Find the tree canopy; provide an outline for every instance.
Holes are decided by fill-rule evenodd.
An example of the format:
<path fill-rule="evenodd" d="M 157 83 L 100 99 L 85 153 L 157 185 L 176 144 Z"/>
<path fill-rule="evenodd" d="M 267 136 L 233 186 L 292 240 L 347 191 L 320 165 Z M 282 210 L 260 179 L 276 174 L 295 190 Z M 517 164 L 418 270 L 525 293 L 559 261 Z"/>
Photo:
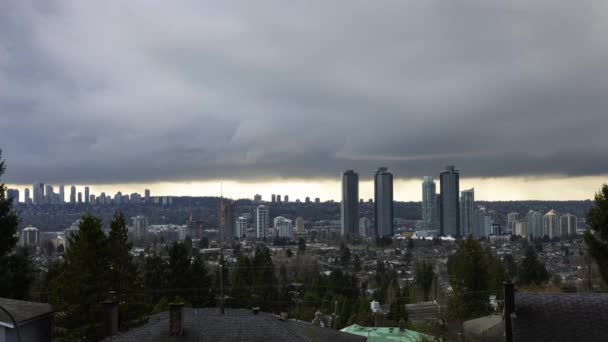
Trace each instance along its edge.
<path fill-rule="evenodd" d="M 524 249 L 524 256 L 518 268 L 518 284 L 523 285 L 529 285 L 534 284 L 539 285 L 549 280 L 550 276 L 544 265 L 539 261 L 536 251 L 534 247 L 528 244 L 525 244 Z"/>
<path fill-rule="evenodd" d="M 435 277 L 435 275 L 432 264 L 424 262 L 420 262 L 416 267 L 415 274 L 415 279 L 416 283 L 420 288 L 423 292 L 424 301 L 428 301 L 431 289 L 432 284 Z"/>
<path fill-rule="evenodd" d="M 23 248 L 16 248 L 18 240 L 17 233 L 19 219 L 17 214 L 13 207 L 13 200 L 7 197 L 7 190 L 4 183 L 0 183 L 0 271 L 0 297 L 5 297 L 19 299 L 27 299 L 30 294 L 30 289 L 35 277 L 35 271 L 28 251 Z M 0 149 L 0 179 L 6 169 L 4 160 L 2 158 L 2 152 Z"/>
<path fill-rule="evenodd" d="M 470 238 L 462 241 L 456 254 L 452 256 L 448 262 L 448 270 L 453 291 L 453 295 L 450 300 L 448 309 L 449 313 L 453 318 L 460 319 L 466 319 L 483 316 L 489 313 L 490 309 L 488 297 L 490 293 L 491 280 L 488 268 L 489 264 L 488 256 L 481 246 L 479 242 Z"/>
<path fill-rule="evenodd" d="M 590 210 L 587 215 L 587 223 L 591 229 L 586 231 L 584 237 L 585 243 L 587 244 L 589 253 L 598 265 L 599 271 L 604 283 L 608 283 L 608 184 L 604 184 L 598 193 L 596 193 L 594 206 Z"/>

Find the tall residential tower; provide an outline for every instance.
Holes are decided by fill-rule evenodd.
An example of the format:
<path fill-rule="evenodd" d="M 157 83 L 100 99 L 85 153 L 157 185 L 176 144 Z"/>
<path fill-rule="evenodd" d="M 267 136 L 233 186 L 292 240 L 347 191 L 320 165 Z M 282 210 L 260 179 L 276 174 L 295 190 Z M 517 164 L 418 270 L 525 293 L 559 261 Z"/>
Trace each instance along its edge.
<path fill-rule="evenodd" d="M 265 205 L 259 205 L 256 209 L 256 238 L 261 239 L 265 239 L 270 226 L 269 208 Z"/>
<path fill-rule="evenodd" d="M 342 236 L 356 236 L 359 232 L 359 205 L 358 182 L 359 178 L 357 173 L 352 170 L 346 170 L 342 176 L 342 193 L 341 214 Z"/>
<path fill-rule="evenodd" d="M 453 166 L 447 166 L 445 171 L 440 173 L 441 212 L 440 213 L 440 235 L 446 235 L 457 236 L 461 235 L 460 224 L 459 191 L 459 171 Z"/>
<path fill-rule="evenodd" d="M 394 236 L 393 223 L 393 175 L 388 171 L 386 167 L 381 167 L 375 172 L 374 179 L 374 194 L 375 198 L 374 205 L 375 209 L 374 212 L 376 236 Z"/>
<path fill-rule="evenodd" d="M 424 224 L 425 229 L 433 230 L 437 228 L 435 219 L 436 215 L 436 185 L 433 178 L 434 177 L 426 176 L 423 178 L 422 189 L 422 220 Z"/>
<path fill-rule="evenodd" d="M 462 191 L 460 199 L 460 213 L 461 231 L 461 235 L 464 236 L 474 235 L 475 217 L 475 211 L 474 188 Z"/>

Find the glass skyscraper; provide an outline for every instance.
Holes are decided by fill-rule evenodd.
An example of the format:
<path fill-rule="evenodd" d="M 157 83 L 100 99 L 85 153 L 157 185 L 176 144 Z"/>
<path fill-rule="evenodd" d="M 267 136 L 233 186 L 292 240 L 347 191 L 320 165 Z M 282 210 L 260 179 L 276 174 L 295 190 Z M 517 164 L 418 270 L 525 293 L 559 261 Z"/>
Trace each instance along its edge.
<path fill-rule="evenodd" d="M 422 190 L 422 218 L 423 224 L 425 229 L 436 229 L 436 187 L 433 177 L 427 176 L 423 177 Z"/>
<path fill-rule="evenodd" d="M 543 217 L 542 213 L 538 212 L 539 211 L 530 210 L 526 216 L 528 232 L 528 236 L 532 239 L 541 238 L 544 236 L 543 227 Z"/>
<path fill-rule="evenodd" d="M 381 167 L 375 172 L 374 179 L 374 195 L 375 199 L 374 204 L 375 209 L 374 212 L 376 235 L 379 236 L 390 236 L 394 235 L 393 224 L 393 176 L 386 167 Z"/>
<path fill-rule="evenodd" d="M 454 166 L 447 166 L 445 171 L 440 173 L 441 210 L 440 215 L 440 234 L 443 235 L 460 236 L 461 234 L 460 224 L 459 187 L 459 170 L 456 170 Z"/>
<path fill-rule="evenodd" d="M 342 176 L 342 200 L 341 204 L 342 236 L 356 236 L 359 232 L 359 204 L 358 181 L 359 181 L 358 174 L 351 170 L 346 170 Z"/>
<path fill-rule="evenodd" d="M 460 205 L 461 235 L 465 236 L 474 235 L 474 220 L 475 222 L 474 214 L 475 208 L 474 191 L 473 187 L 472 189 L 461 191 Z"/>

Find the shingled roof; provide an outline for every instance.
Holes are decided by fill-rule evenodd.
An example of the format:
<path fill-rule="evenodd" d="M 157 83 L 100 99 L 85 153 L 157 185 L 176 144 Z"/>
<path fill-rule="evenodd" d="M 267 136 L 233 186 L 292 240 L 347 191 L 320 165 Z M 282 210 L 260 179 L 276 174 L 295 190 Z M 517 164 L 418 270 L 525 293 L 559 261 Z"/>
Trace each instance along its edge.
<path fill-rule="evenodd" d="M 586 341 L 608 341 L 608 294 L 582 293 L 566 294 L 515 293 L 515 316 L 513 320 L 513 338 L 514 342 L 535 341 Z"/>
<path fill-rule="evenodd" d="M 169 337 L 169 313 L 165 312 L 152 316 L 145 325 L 107 339 L 106 341 L 121 342 L 189 341 L 219 341 L 239 341 L 243 342 L 256 341 L 270 342 L 297 341 L 304 341 L 360 342 L 367 341 L 365 337 L 358 336 L 327 328 L 323 328 L 304 322 L 280 318 L 272 314 L 261 312 L 254 315 L 251 310 L 239 309 L 227 309 L 223 315 L 215 308 L 199 309 L 183 308 L 183 336 L 175 337 Z"/>
<path fill-rule="evenodd" d="M 38 318 L 54 313 L 54 310 L 50 304 L 18 300 L 4 298 L 0 298 L 0 306 L 10 312 L 19 325 L 21 325 Z M 14 328 L 13 322 L 9 316 L 2 310 L 0 310 L 0 325 L 2 325 L 10 328 Z"/>

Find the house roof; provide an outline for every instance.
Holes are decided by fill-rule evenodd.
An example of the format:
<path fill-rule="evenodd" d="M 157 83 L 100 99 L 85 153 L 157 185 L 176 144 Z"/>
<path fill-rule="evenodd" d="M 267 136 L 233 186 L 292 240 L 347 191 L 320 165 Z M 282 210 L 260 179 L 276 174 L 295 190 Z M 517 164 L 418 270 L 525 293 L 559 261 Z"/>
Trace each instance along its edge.
<path fill-rule="evenodd" d="M 504 323 L 501 315 L 490 315 L 463 322 L 463 330 L 466 338 L 474 341 L 478 340 L 490 342 L 497 341 L 504 341 Z"/>
<path fill-rule="evenodd" d="M 364 342 L 367 338 L 331 329 L 319 327 L 306 322 L 280 318 L 272 314 L 260 312 L 255 316 L 251 310 L 239 309 L 226 309 L 224 315 L 220 314 L 218 308 L 207 308 L 203 309 L 183 308 L 183 336 L 169 338 L 169 313 L 165 312 L 152 316 L 145 325 L 107 339 L 106 341 L 119 342 L 191 341 L 203 342 L 208 341 L 235 341 L 239 342 L 260 341 L 266 342 L 291 341 L 301 341 Z"/>
<path fill-rule="evenodd" d="M 605 341 L 608 334 L 608 294 L 584 293 L 564 294 L 515 293 L 515 316 L 512 320 L 514 341 L 518 342 L 524 341 Z"/>
<path fill-rule="evenodd" d="M 23 324 L 40 317 L 52 314 L 54 311 L 51 305 L 46 303 L 33 302 L 4 298 L 0 298 L 0 306 L 10 312 L 19 325 Z M 2 325 L 10 328 L 14 328 L 14 324 L 10 317 L 2 310 L 0 310 L 0 325 Z"/>
<path fill-rule="evenodd" d="M 355 324 L 345 328 L 340 331 L 363 336 L 374 342 L 390 341 L 413 342 L 419 342 L 424 340 L 424 338 L 430 340 L 434 339 L 430 336 L 426 335 L 410 330 L 400 331 L 399 328 L 387 327 L 366 327 Z"/>

